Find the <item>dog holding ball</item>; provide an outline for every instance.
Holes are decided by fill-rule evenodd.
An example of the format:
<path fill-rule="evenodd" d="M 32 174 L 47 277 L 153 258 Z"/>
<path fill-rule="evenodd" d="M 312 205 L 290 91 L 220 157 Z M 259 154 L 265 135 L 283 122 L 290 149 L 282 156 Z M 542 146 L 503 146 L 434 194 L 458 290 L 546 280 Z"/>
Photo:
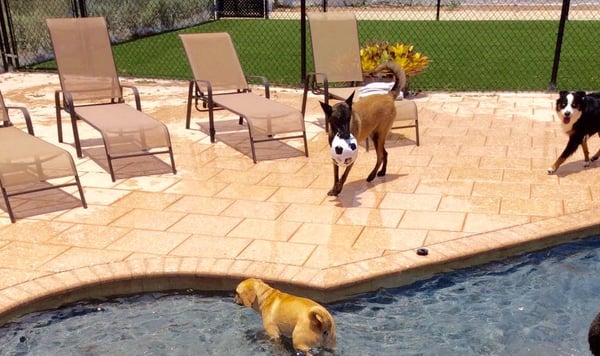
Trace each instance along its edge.
<path fill-rule="evenodd" d="M 376 176 L 382 176 L 386 174 L 388 153 L 385 148 L 385 142 L 396 116 L 396 108 L 394 102 L 401 90 L 401 81 L 405 76 L 402 68 L 394 62 L 390 61 L 382 64 L 372 72 L 379 72 L 385 70 L 391 70 L 395 76 L 395 84 L 387 94 L 379 94 L 367 96 L 353 104 L 354 92 L 343 102 L 338 103 L 333 106 L 320 102 L 326 117 L 329 144 L 332 150 L 334 177 L 334 183 L 332 189 L 328 192 L 328 196 L 337 196 L 342 190 L 343 186 L 354 163 L 358 152 L 357 147 L 357 142 L 363 142 L 367 137 L 371 138 L 375 146 L 377 157 L 376 165 L 367 178 L 367 182 L 371 182 Z M 340 167 L 346 169 L 340 178 L 339 172 Z M 354 144 L 355 150 L 351 149 Z"/>

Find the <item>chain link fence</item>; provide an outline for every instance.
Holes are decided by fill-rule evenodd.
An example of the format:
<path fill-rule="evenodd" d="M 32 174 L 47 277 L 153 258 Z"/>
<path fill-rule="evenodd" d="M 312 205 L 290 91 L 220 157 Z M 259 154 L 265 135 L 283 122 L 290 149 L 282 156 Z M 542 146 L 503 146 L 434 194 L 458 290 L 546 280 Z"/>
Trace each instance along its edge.
<path fill-rule="evenodd" d="M 301 86 L 304 72 L 313 70 L 307 25 L 302 24 L 303 11 L 351 11 L 357 16 L 361 45 L 378 41 L 401 42 L 413 45 L 415 50 L 431 58 L 428 68 L 410 80 L 411 90 L 544 90 L 557 88 L 595 90 L 600 89 L 600 47 L 596 44 L 600 35 L 600 3 L 589 0 L 321 0 L 256 0 L 0 0 L 2 56 L 4 69 L 39 70 L 53 70 L 51 45 L 45 23 L 46 17 L 106 16 L 120 74 L 134 77 L 188 79 L 190 75 L 182 48 L 177 36 L 179 32 L 205 32 L 226 31 L 231 33 L 246 74 L 265 74 L 274 85 Z"/>

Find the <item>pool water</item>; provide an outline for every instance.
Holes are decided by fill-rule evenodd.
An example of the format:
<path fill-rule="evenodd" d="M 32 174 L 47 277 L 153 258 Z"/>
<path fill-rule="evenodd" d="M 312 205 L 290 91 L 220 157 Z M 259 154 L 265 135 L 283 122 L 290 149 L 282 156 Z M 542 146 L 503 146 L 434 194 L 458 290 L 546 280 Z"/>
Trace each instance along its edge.
<path fill-rule="evenodd" d="M 591 322 L 600 309 L 600 236 L 477 267 L 438 275 L 405 287 L 385 289 L 326 305 L 337 321 L 338 355 L 589 355 L 587 332 Z M 243 308 L 233 303 L 232 293 L 211 295 L 183 291 L 178 293 L 154 293 L 80 303 L 56 310 L 29 314 L 0 328 L 0 355 L 292 355 L 289 345 L 272 344 L 264 333 L 259 315 L 250 309 Z"/>

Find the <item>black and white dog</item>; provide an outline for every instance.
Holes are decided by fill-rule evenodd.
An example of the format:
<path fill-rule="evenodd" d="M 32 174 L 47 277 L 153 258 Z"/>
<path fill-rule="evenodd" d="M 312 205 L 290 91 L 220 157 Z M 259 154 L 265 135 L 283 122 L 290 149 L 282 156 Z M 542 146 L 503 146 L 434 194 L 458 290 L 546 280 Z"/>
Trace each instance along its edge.
<path fill-rule="evenodd" d="M 561 91 L 556 102 L 556 110 L 559 117 L 561 119 L 563 131 L 569 136 L 569 140 L 564 150 L 552 166 L 548 170 L 549 175 L 554 173 L 564 161 L 576 151 L 579 145 L 581 145 L 584 153 L 584 167 L 588 167 L 592 161 L 597 160 L 600 156 L 600 149 L 590 160 L 587 142 L 588 137 L 598 133 L 600 137 L 600 93 L 591 93 L 587 94 L 583 91 L 571 92 L 565 91 Z"/>

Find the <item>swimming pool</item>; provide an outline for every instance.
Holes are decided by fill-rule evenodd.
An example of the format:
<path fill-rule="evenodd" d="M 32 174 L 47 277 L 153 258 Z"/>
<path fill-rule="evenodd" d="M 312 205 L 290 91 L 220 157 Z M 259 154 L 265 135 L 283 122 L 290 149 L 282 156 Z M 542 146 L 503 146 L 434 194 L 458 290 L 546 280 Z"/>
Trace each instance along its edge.
<path fill-rule="evenodd" d="M 327 305 L 336 320 L 340 355 L 588 355 L 587 332 L 590 323 L 600 308 L 600 236 L 587 239 L 477 267 L 441 274 L 402 288 L 384 289 Z M 0 328 L 1 355 L 107 354 L 150 355 L 273 355 L 290 354 L 289 350 L 270 342 L 263 331 L 259 315 L 253 311 L 234 304 L 230 295 L 210 295 L 185 291 L 177 293 L 154 293 L 75 304 L 58 310 L 30 314 Z"/>

